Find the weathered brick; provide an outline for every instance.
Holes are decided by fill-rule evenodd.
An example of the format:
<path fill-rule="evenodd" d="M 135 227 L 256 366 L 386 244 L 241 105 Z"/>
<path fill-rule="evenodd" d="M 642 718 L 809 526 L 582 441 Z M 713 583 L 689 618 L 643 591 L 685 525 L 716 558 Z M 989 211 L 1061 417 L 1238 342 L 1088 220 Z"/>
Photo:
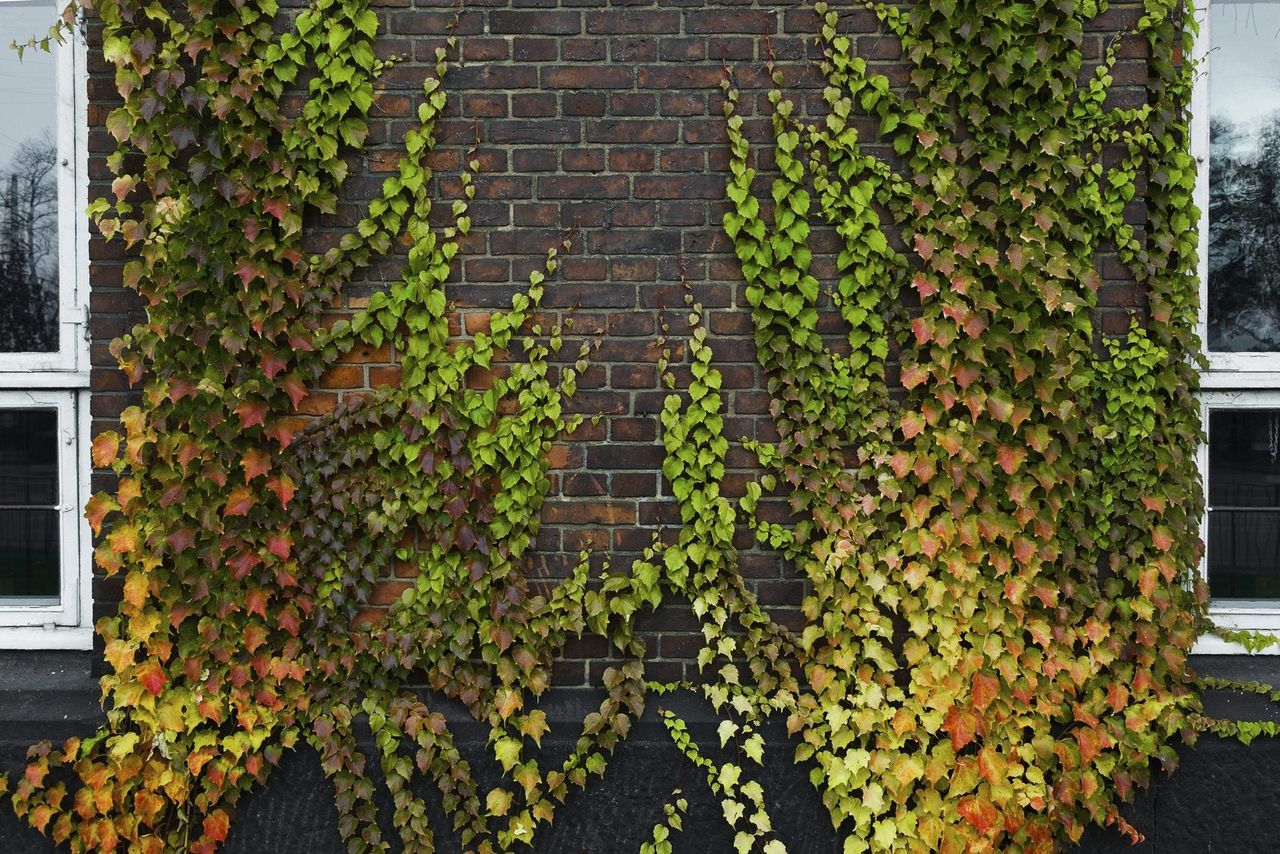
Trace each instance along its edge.
<path fill-rule="evenodd" d="M 587 33 L 600 34 L 679 33 L 681 14 L 677 11 L 658 11 L 651 9 L 609 9 L 587 12 Z"/>
<path fill-rule="evenodd" d="M 568 35 L 580 33 L 582 29 L 582 14 L 576 11 L 564 10 L 539 10 L 533 11 L 495 10 L 489 14 L 489 31 L 493 33 L 523 35 L 531 34 Z"/>

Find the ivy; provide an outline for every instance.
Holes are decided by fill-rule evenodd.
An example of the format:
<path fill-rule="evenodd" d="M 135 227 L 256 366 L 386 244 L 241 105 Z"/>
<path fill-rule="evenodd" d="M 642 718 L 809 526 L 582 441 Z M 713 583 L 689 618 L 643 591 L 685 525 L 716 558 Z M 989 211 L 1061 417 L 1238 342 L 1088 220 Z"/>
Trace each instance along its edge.
<path fill-rule="evenodd" d="M 778 699 L 847 851 L 1047 851 L 1096 822 L 1134 832 L 1118 807 L 1148 781 L 1152 759 L 1174 764 L 1171 740 L 1194 738 L 1204 719 L 1187 656 L 1205 621 L 1205 593 L 1197 581 L 1201 495 L 1194 455 L 1198 440 L 1194 177 L 1186 126 L 1192 69 L 1172 57 L 1190 52 L 1190 20 L 1178 4 L 1151 0 L 1131 35 L 1146 41 L 1153 59 L 1148 104 L 1133 109 L 1109 106 L 1117 39 L 1091 73 L 1084 73 L 1083 32 L 1107 4 L 982 4 L 943 0 L 900 6 L 868 4 L 909 63 L 911 88 L 904 94 L 854 52 L 836 11 L 818 4 L 826 114 L 802 119 L 770 61 L 774 172 L 766 179 L 753 169 L 737 89 L 724 82 L 731 157 L 726 228 L 741 264 L 780 441 L 753 445 L 769 478 L 748 495 L 781 488 L 802 520 L 790 526 L 756 523 L 760 543 L 781 549 L 808 578 L 798 692 Z M 1110 246 L 1149 295 L 1149 321 L 1118 340 L 1095 340 L 1099 256 Z M 812 272 L 811 228 L 820 223 L 842 238 L 835 282 L 819 283 Z M 817 330 L 825 292 L 847 323 L 847 347 L 832 348 Z M 1145 234 L 1126 221 L 1125 208 L 1147 176 Z M 900 391 L 888 382 L 891 360 L 898 362 Z"/>
<path fill-rule="evenodd" d="M 271 0 L 167 6 L 110 0 L 96 4 L 122 104 L 111 112 L 113 195 L 90 208 L 99 231 L 131 251 L 122 276 L 147 301 L 147 318 L 111 346 L 141 400 L 92 445 L 94 462 L 120 479 L 87 505 L 100 569 L 124 583 L 119 614 L 98 624 L 112 673 L 102 680 L 108 722 L 95 736 L 32 748 L 23 776 L 0 784 L 21 817 L 74 850 L 213 851 L 226 839 L 237 802 L 300 742 L 314 747 L 335 787 L 341 834 L 350 851 L 386 851 L 367 763 L 378 761 L 393 803 L 392 824 L 405 851 L 435 850 L 420 782 L 432 783 L 466 851 L 493 852 L 531 844 L 574 789 L 587 786 L 654 696 L 681 686 L 647 683 L 638 620 L 668 600 L 688 601 L 703 633 L 698 690 L 717 712 L 720 760 L 664 709 L 666 730 L 718 799 L 738 851 L 785 852 L 767 809 L 763 725 L 782 719 L 847 851 L 1047 851 L 1098 823 L 1136 835 L 1119 810 L 1181 740 L 1208 730 L 1249 739 L 1275 726 L 1209 721 L 1186 657 L 1207 620 L 1196 529 L 1203 503 L 1194 456 L 1198 440 L 1195 165 L 1188 152 L 1191 15 L 1173 0 L 1148 0 L 1133 31 L 1152 56 L 1146 104 L 1111 107 L 1116 43 L 1086 72 L 1083 33 L 1106 3 L 926 1 L 870 7 L 911 66 L 905 93 L 855 54 L 836 11 L 819 2 L 823 115 L 802 117 L 771 59 L 771 174 L 757 174 L 733 77 L 723 81 L 730 158 L 724 227 L 740 263 L 777 440 L 741 440 L 761 469 L 736 502 L 726 490 L 725 402 L 701 306 L 688 294 L 688 380 L 678 385 L 664 353 L 663 468 L 681 519 L 626 570 L 592 568 L 589 553 L 565 579 L 529 577 L 552 445 L 581 422 L 566 409 L 591 348 L 562 354 L 572 319 L 540 309 L 570 235 L 504 308 L 452 336 L 446 284 L 466 234 L 478 160 L 472 149 L 447 212 L 433 212 L 432 152 L 454 37 L 441 39 L 398 165 L 351 231 L 322 253 L 309 238 L 336 206 L 387 64 L 375 56 L 379 20 L 365 0 L 316 0 L 286 17 Z M 563 645 L 584 634 L 604 638 L 616 663 L 602 674 L 605 698 L 557 765 L 539 751 L 551 727 L 540 703 Z M 797 632 L 773 621 L 742 576 L 733 539 L 742 524 L 809 582 Z M 299 415 L 323 371 L 363 344 L 395 353 L 400 379 L 317 418 Z M 1144 320 L 1116 339 L 1097 337 L 1098 259 L 1113 250 L 1148 296 Z M 486 789 L 459 750 L 438 698 L 457 700 L 484 726 L 501 782 Z M 355 277 L 400 246 L 401 276 L 341 320 L 328 316 Z M 677 790 L 641 851 L 667 852 L 689 806 Z M 833 280 L 820 280 L 811 241 L 816 227 L 839 237 Z M 383 578 L 404 579 L 401 596 L 377 619 L 365 610 Z M 369 722 L 377 755 L 365 757 L 354 737 L 357 718 Z M 766 520 L 762 500 L 787 499 L 790 521 Z M 845 325 L 834 345 L 820 320 L 830 305 Z M 1125 219 L 1142 186 L 1145 228 Z"/>

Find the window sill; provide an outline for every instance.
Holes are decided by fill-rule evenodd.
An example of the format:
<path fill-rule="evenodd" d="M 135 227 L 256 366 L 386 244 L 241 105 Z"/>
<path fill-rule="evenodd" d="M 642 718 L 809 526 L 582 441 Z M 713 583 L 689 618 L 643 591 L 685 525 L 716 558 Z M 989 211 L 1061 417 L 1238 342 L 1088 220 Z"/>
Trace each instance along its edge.
<path fill-rule="evenodd" d="M 0 650 L 91 650 L 93 646 L 93 629 L 87 626 L 81 627 L 58 626 L 52 627 L 32 626 L 34 627 L 0 627 Z"/>
<path fill-rule="evenodd" d="M 0 368 L 0 388 L 29 389 L 67 389 L 71 390 L 86 389 L 90 386 L 90 376 L 88 372 L 60 370 L 6 372 Z"/>

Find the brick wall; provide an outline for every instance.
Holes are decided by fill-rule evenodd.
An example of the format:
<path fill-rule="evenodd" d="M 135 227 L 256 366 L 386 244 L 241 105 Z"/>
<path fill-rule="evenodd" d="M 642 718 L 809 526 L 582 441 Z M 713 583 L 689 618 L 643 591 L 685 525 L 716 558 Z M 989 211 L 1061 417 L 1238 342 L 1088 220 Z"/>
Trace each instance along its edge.
<path fill-rule="evenodd" d="M 665 396 L 656 368 L 663 317 L 670 323 L 677 358 L 683 323 L 683 281 L 707 308 L 713 350 L 724 377 L 727 436 L 771 439 L 773 434 L 736 263 L 720 227 L 727 155 L 719 86 L 724 62 L 734 70 L 753 137 L 767 137 L 765 52 L 773 50 L 805 112 L 819 108 L 818 77 L 810 66 L 817 20 L 807 5 L 686 0 L 634 3 L 585 0 L 468 0 L 459 20 L 461 62 L 445 82 L 451 98 L 435 161 L 443 197 L 455 193 L 463 152 L 479 131 L 481 168 L 473 211 L 474 228 L 463 248 L 450 291 L 460 308 L 457 329 L 483 329 L 488 309 L 505 303 L 566 229 L 577 229 L 574 247 L 546 298 L 547 313 L 562 321 L 571 312 L 574 335 L 599 339 L 571 409 L 603 419 L 585 425 L 554 450 L 552 495 L 545 508 L 533 574 L 561 575 L 586 546 L 623 568 L 660 532 L 673 533 L 678 517 L 661 480 L 657 414 Z M 349 178 L 342 210 L 320 233 L 321 244 L 341 233 L 334 223 L 353 222 L 399 156 L 404 132 L 416 124 L 416 99 L 442 34 L 455 15 L 449 3 L 380 0 L 381 56 L 399 56 L 372 111 L 368 155 Z M 109 340 L 127 329 L 137 299 L 120 287 L 121 244 L 91 243 L 94 430 L 111 428 L 130 395 L 108 351 Z M 395 354 L 364 347 L 327 373 L 303 406 L 303 414 L 317 415 L 374 384 L 396 381 Z M 685 605 L 671 602 L 649 624 L 652 679 L 692 677 L 696 623 Z M 794 623 L 804 584 L 771 553 L 745 550 L 740 566 L 761 599 L 784 622 Z M 90 57 L 92 193 L 109 194 L 109 177 L 102 157 L 115 146 L 103 126 L 114 88 L 108 68 Z M 865 10 L 850 10 L 843 16 L 860 54 L 901 86 L 908 80 L 898 46 Z M 1102 255 L 1101 329 L 1122 333 L 1144 298 L 1112 255 Z M 1128 106 L 1145 101 L 1146 47 L 1141 39 L 1124 38 L 1113 99 Z M 554 673 L 562 685 L 599 680 L 603 643 L 572 646 Z M 1085 37 L 1085 59 L 1096 59 L 1121 29 L 1137 20 L 1141 6 L 1117 5 L 1098 19 Z M 380 281 L 399 276 L 393 258 L 351 288 L 338 312 L 356 309 Z M 747 480 L 749 455 L 734 448 L 728 487 L 735 494 Z M 99 579 L 94 591 L 100 615 L 118 600 L 118 582 Z M 815 237 L 815 275 L 834 269 L 819 251 L 836 245 L 819 231 Z M 405 580 L 389 578 L 372 606 L 391 602 Z M 1141 224 L 1145 213 L 1139 201 L 1130 207 L 1130 221 Z M 786 505 L 776 501 L 766 511 L 781 519 Z M 739 546 L 750 548 L 753 538 L 740 531 Z"/>

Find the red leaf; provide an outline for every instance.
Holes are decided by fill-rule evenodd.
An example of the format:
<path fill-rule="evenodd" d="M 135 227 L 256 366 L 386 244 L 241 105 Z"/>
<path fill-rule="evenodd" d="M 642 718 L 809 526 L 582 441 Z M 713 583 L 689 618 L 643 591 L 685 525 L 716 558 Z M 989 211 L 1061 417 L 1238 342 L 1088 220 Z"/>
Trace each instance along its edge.
<path fill-rule="evenodd" d="M 289 396 L 295 409 L 299 406 L 302 401 L 309 395 L 301 381 L 296 375 L 290 374 L 283 379 L 280 385 Z"/>
<path fill-rule="evenodd" d="M 1089 763 L 1107 746 L 1108 738 L 1093 728 L 1082 728 L 1074 730 L 1074 734 L 1078 743 L 1082 762 Z"/>
<path fill-rule="evenodd" d="M 1019 563 L 1024 565 L 1028 564 L 1035 552 L 1035 548 L 1032 541 L 1019 535 L 1014 541 L 1014 546 L 1013 551 L 1014 557 Z"/>
<path fill-rule="evenodd" d="M 286 606 L 277 613 L 276 621 L 278 625 L 292 636 L 296 637 L 299 633 L 300 627 L 298 617 L 292 606 Z"/>
<path fill-rule="evenodd" d="M 975 739 L 978 729 L 979 722 L 976 713 L 953 706 L 948 713 L 942 727 L 949 733 L 954 749 L 959 750 Z"/>
<path fill-rule="evenodd" d="M 997 463 L 1007 474 L 1012 475 L 1021 465 L 1027 456 L 1027 451 L 1023 448 L 1016 448 L 1008 446 L 1002 446 L 997 449 Z"/>
<path fill-rule="evenodd" d="M 908 365 L 902 367 L 900 375 L 900 381 L 904 388 L 911 389 L 927 380 L 928 374 L 926 370 L 917 365 Z"/>
<path fill-rule="evenodd" d="M 195 442 L 191 440 L 187 440 L 179 446 L 177 458 L 184 472 L 191 461 L 199 456 L 201 451 L 200 446 Z"/>
<path fill-rule="evenodd" d="M 236 273 L 242 281 L 242 284 L 246 289 L 252 281 L 260 275 L 257 266 L 247 259 L 240 262 L 236 269 Z"/>
<path fill-rule="evenodd" d="M 281 449 L 287 448 L 292 443 L 293 431 L 282 422 L 278 421 L 269 427 L 264 428 L 264 432 L 268 437 L 272 438 L 280 445 Z"/>
<path fill-rule="evenodd" d="M 977 379 L 980 373 L 979 369 L 975 366 L 967 363 L 957 363 L 953 369 L 953 376 L 957 384 L 961 389 L 965 389 Z"/>
<path fill-rule="evenodd" d="M 923 417 L 919 413 L 913 412 L 907 412 L 902 415 L 901 422 L 901 427 L 905 438 L 910 439 L 921 433 L 925 426 Z"/>
<path fill-rule="evenodd" d="M 1009 247 L 1006 253 L 1011 267 L 1015 270 L 1020 272 L 1024 268 L 1025 262 L 1023 249 L 1020 245 L 1014 244 Z"/>
<path fill-rule="evenodd" d="M 188 527 L 183 527 L 168 535 L 166 539 L 172 554 L 179 554 L 183 552 L 194 544 L 195 537 L 195 533 L 193 529 Z"/>
<path fill-rule="evenodd" d="M 264 423 L 265 416 L 268 409 L 267 405 L 264 401 L 244 400 L 234 410 L 241 420 L 245 428 Z"/>
<path fill-rule="evenodd" d="M 170 381 L 168 395 L 170 402 L 177 402 L 187 396 L 194 396 L 196 392 L 196 385 L 187 378 L 175 378 Z"/>
<path fill-rule="evenodd" d="M 152 662 L 136 670 L 139 681 L 147 691 L 153 695 L 158 695 L 167 683 L 167 676 L 158 663 Z"/>
<path fill-rule="evenodd" d="M 916 234 L 914 238 L 914 243 L 916 251 L 924 261 L 928 261 L 933 255 L 935 250 L 935 246 L 932 240 L 921 234 Z"/>
<path fill-rule="evenodd" d="M 281 560 L 286 560 L 289 556 L 291 550 L 292 540 L 291 536 L 287 532 L 281 531 L 272 533 L 267 535 L 267 547 L 269 552 Z"/>
<path fill-rule="evenodd" d="M 277 353 L 273 352 L 268 352 L 263 355 L 261 361 L 261 366 L 264 373 L 268 379 L 272 379 L 286 367 L 287 363 L 286 359 Z"/>
<path fill-rule="evenodd" d="M 252 569 L 262 563 L 262 559 L 256 554 L 247 551 L 243 551 L 227 561 L 232 570 L 233 579 L 240 580 L 247 576 Z"/>
<path fill-rule="evenodd" d="M 296 492 L 295 484 L 288 475 L 280 475 L 282 476 L 272 478 L 267 481 L 267 485 L 277 496 L 283 506 L 287 506 Z"/>
<path fill-rule="evenodd" d="M 287 199 L 281 198 L 268 198 L 263 200 L 262 204 L 263 210 L 275 217 L 278 220 L 282 220 L 288 209 L 288 204 Z"/>
<path fill-rule="evenodd" d="M 1139 590 L 1143 597 L 1149 599 L 1155 591 L 1157 587 L 1158 577 L 1158 572 L 1154 565 L 1141 570 L 1139 573 Z"/>
<path fill-rule="evenodd" d="M 1170 531 L 1161 525 L 1152 529 L 1152 534 L 1153 544 L 1162 552 L 1166 552 L 1173 546 L 1173 537 Z"/>
<path fill-rule="evenodd" d="M 938 289 L 933 282 L 920 273 L 917 273 L 913 278 L 912 285 L 917 291 L 922 301 L 930 296 L 937 293 Z"/>
<path fill-rule="evenodd" d="M 252 623 L 244 627 L 242 634 L 244 647 L 252 654 L 255 650 L 263 645 L 266 641 L 267 632 L 265 627 L 260 624 Z"/>

